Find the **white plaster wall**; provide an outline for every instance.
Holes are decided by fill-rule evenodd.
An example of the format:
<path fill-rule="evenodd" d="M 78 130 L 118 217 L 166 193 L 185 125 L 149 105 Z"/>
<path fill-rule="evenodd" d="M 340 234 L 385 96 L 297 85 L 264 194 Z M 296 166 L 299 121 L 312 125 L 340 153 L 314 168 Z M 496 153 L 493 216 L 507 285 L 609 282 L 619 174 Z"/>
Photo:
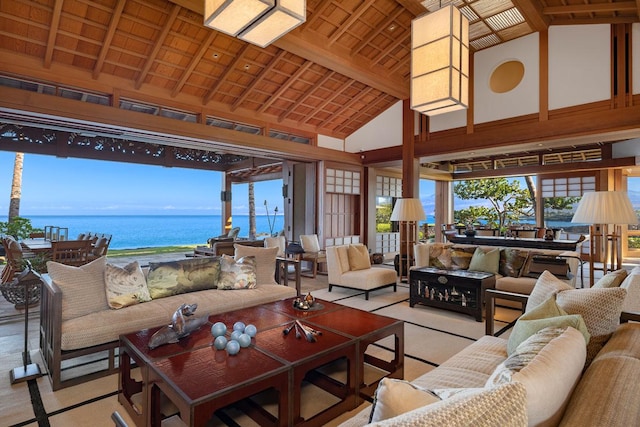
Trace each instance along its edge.
<path fill-rule="evenodd" d="M 610 84 L 611 74 L 610 70 L 611 46 L 610 25 L 580 25 L 578 26 L 550 26 L 549 31 L 549 110 L 604 100 L 610 98 Z"/>
<path fill-rule="evenodd" d="M 342 139 L 332 137 L 324 135 L 318 134 L 318 140 L 317 142 L 319 147 L 327 148 L 342 151 L 344 151 L 344 140 Z"/>
<path fill-rule="evenodd" d="M 402 145 L 402 100 L 398 102 L 372 120 L 364 126 L 345 139 L 345 151 L 353 153 L 375 149 L 388 147 Z"/>
<path fill-rule="evenodd" d="M 640 94 L 640 24 L 634 23 L 632 26 L 632 91 L 633 94 Z"/>
<path fill-rule="evenodd" d="M 539 37 L 537 32 L 476 53 L 474 57 L 474 103 L 474 123 L 481 123 L 539 112 Z M 492 91 L 489 86 L 489 80 L 492 73 L 502 63 L 512 60 L 520 61 L 524 65 L 525 71 L 522 81 L 511 91 L 499 94 Z"/>
<path fill-rule="evenodd" d="M 467 110 L 466 109 L 448 113 L 431 116 L 429 120 L 429 128 L 430 132 L 434 132 L 456 128 L 462 127 L 466 127 L 467 121 Z"/>
<path fill-rule="evenodd" d="M 629 157 L 640 156 L 640 139 L 634 139 L 612 144 L 612 158 L 618 158 Z"/>

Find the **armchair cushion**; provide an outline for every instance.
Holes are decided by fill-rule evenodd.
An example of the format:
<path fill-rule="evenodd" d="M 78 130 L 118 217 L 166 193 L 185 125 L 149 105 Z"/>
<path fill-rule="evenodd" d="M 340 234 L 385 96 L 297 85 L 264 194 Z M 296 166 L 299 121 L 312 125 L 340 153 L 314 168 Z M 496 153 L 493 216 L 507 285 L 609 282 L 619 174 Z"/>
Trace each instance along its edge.
<path fill-rule="evenodd" d="M 370 258 L 368 252 L 367 246 L 360 244 L 356 245 L 348 245 L 347 252 L 350 269 L 353 271 L 366 269 L 371 268 Z"/>
<path fill-rule="evenodd" d="M 310 235 L 300 235 L 300 242 L 302 247 L 305 252 L 320 252 L 320 247 L 319 242 L 317 234 Z"/>

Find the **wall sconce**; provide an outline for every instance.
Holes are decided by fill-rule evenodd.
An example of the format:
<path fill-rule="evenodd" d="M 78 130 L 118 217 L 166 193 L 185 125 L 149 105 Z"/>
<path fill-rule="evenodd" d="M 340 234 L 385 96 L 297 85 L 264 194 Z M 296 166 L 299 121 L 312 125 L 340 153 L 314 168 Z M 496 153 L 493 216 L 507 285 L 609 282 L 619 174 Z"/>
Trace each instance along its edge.
<path fill-rule="evenodd" d="M 264 48 L 274 41 L 306 21 L 306 0 L 205 0 L 204 25 Z"/>
<path fill-rule="evenodd" d="M 432 13 L 426 14 L 417 18 L 412 21 L 411 46 L 411 109 L 430 116 L 468 108 L 469 78 L 469 22 L 454 5 L 448 5 Z"/>

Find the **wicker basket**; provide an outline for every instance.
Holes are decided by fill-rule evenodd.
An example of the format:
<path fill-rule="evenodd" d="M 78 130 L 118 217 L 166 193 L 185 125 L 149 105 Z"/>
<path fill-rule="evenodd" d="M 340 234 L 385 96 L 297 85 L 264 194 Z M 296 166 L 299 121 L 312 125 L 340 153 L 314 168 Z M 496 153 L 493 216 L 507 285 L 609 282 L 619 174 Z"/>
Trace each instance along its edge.
<path fill-rule="evenodd" d="M 24 307 L 25 303 L 25 284 L 19 282 L 17 278 L 10 282 L 0 284 L 0 290 L 4 298 L 9 302 L 15 305 L 15 308 L 19 309 Z M 41 285 L 38 281 L 27 285 L 29 293 L 29 298 L 28 305 L 31 306 L 38 304 L 41 296 Z"/>

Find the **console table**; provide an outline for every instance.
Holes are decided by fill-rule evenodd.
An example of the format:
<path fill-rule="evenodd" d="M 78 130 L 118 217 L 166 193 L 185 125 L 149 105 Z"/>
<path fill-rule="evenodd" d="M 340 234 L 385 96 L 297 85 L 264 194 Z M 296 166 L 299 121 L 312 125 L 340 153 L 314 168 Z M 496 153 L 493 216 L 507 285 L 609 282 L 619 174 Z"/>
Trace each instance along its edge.
<path fill-rule="evenodd" d="M 495 275 L 490 273 L 464 270 L 447 270 L 429 267 L 423 267 L 410 270 L 410 307 L 414 307 L 416 303 L 463 313 L 473 316 L 480 323 L 483 319 L 484 289 L 495 288 Z"/>
<path fill-rule="evenodd" d="M 511 238 L 500 236 L 470 236 L 455 234 L 455 232 L 448 232 L 444 234 L 449 242 L 460 244 L 487 246 L 515 247 L 522 248 L 544 249 L 568 251 L 577 251 L 586 237 L 582 236 L 576 240 L 547 240 L 543 238 Z"/>

